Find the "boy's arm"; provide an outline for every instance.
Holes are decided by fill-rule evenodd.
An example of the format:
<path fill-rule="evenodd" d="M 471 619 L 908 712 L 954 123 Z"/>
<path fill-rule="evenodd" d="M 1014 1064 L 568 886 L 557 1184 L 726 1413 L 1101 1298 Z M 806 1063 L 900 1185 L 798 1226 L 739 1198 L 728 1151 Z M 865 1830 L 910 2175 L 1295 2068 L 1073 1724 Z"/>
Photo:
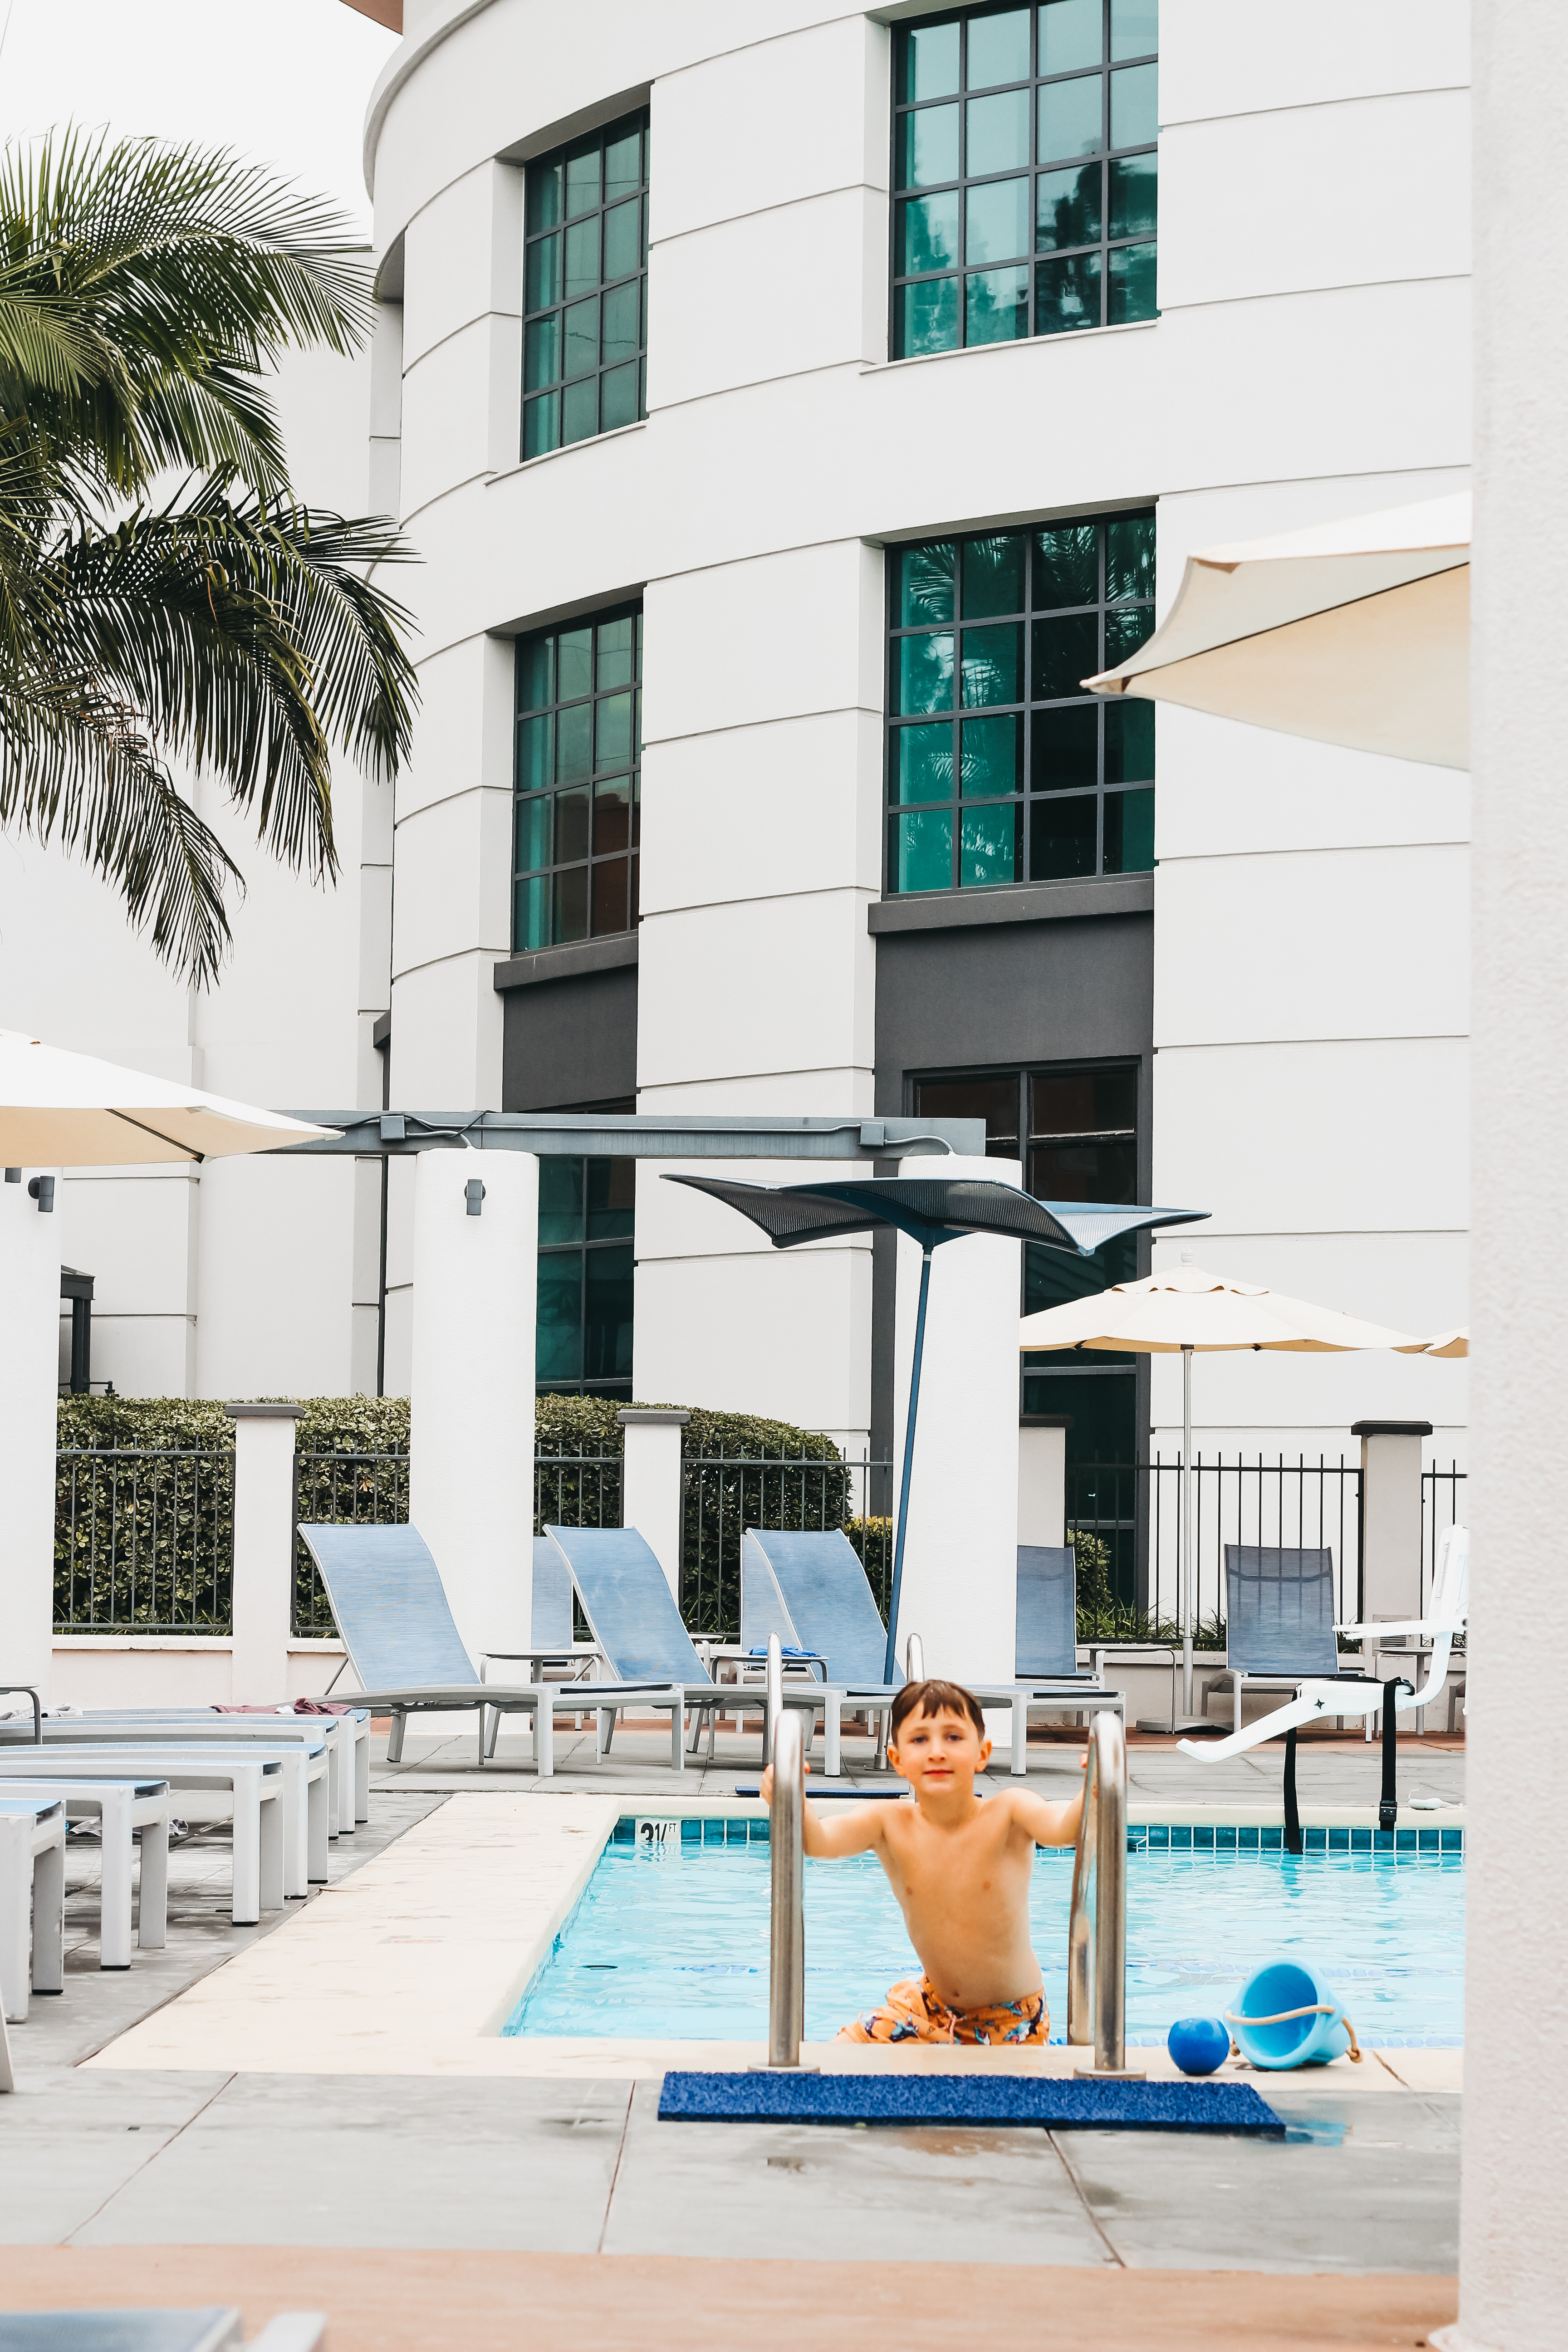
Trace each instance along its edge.
<path fill-rule="evenodd" d="M 879 1848 L 882 1842 L 881 1804 L 862 1804 L 836 1813 L 831 1821 L 825 1820 L 808 1801 L 803 1804 L 803 1842 L 805 1853 L 815 1858 L 843 1858 L 855 1853 Z M 771 1806 L 773 1778 L 771 1766 L 763 1772 L 760 1792 L 763 1802 Z"/>
<path fill-rule="evenodd" d="M 1054 1803 L 1026 1790 L 1010 1790 L 1005 1793 L 1012 1821 L 1038 1845 L 1058 1847 L 1078 1843 L 1081 1830 L 1083 1805 L 1082 1788 L 1071 1801 Z"/>

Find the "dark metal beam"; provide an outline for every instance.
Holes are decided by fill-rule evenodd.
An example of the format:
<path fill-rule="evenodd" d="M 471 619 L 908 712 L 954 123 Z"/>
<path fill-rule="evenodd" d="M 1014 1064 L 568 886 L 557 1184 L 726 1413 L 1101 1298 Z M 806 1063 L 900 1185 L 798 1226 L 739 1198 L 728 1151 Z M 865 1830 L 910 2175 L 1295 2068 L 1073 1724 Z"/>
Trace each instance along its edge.
<path fill-rule="evenodd" d="M 361 1157 L 405 1157 L 430 1149 L 510 1150 L 552 1156 L 847 1161 L 930 1155 L 984 1156 L 984 1121 L 958 1118 L 670 1118 L 645 1115 L 292 1109 L 285 1115 L 341 1130 L 329 1139 L 288 1148 L 288 1156 L 350 1154 Z"/>

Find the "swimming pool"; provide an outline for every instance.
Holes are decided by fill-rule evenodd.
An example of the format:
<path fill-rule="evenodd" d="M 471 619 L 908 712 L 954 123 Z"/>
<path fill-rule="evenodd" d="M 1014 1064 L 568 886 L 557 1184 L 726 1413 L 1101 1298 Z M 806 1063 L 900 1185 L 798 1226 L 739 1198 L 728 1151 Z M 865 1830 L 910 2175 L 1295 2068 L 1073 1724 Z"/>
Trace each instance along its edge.
<path fill-rule="evenodd" d="M 1128 1858 L 1128 2042 L 1160 2045 L 1175 2018 L 1230 2007 L 1245 1976 L 1267 1959 L 1295 1956 L 1316 1964 L 1364 2041 L 1375 2046 L 1458 2046 L 1462 2039 L 1463 1832 L 1457 1829 L 1398 1832 L 1398 1843 L 1365 1831 L 1308 1831 L 1309 1853 L 1298 1859 L 1281 1852 L 1279 1830 L 1135 1831 Z M 766 2037 L 770 1876 L 765 1822 L 742 1821 L 674 1823 L 664 1843 L 640 1845 L 632 1821 L 620 1822 L 572 1916 L 502 2031 L 507 2035 L 755 2040 Z M 821 2041 L 919 1968 L 893 1897 L 875 1857 L 805 1864 L 805 2038 Z M 1054 2040 L 1065 2039 L 1067 1935 L 1072 1870 L 1071 1851 L 1038 1854 L 1030 1895 L 1035 1942 L 1045 1969 Z"/>

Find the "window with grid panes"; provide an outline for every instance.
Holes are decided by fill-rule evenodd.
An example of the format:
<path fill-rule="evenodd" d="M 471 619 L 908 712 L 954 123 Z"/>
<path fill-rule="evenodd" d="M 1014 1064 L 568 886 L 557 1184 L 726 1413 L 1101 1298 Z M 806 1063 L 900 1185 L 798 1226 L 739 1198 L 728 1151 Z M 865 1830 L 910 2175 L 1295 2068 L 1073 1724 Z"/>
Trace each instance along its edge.
<path fill-rule="evenodd" d="M 527 166 L 521 456 L 529 458 L 637 421 L 645 415 L 647 117 L 644 113 L 593 133 Z"/>
<path fill-rule="evenodd" d="M 513 946 L 520 952 L 625 930 L 637 925 L 639 812 L 641 614 L 632 609 L 522 638 L 517 643 Z"/>
<path fill-rule="evenodd" d="M 900 358 L 1155 317 L 1155 273 L 1158 0 L 1045 0 L 1043 5 L 981 10 L 900 28 L 896 35 L 893 240 L 893 355 Z"/>
<path fill-rule="evenodd" d="M 590 1393 L 631 1401 L 635 1265 L 635 1161 L 626 1158 L 573 1158 L 547 1156 L 540 1160 L 535 1386 L 540 1391 Z M 603 1108 L 635 1111 L 635 1101 Z"/>
<path fill-rule="evenodd" d="M 889 895 L 1144 871 L 1152 867 L 1154 713 L 1148 700 L 1086 696 L 1079 680 L 1125 659 L 1153 630 L 1154 515 L 1140 513 L 931 542 L 889 551 L 891 583 Z"/>

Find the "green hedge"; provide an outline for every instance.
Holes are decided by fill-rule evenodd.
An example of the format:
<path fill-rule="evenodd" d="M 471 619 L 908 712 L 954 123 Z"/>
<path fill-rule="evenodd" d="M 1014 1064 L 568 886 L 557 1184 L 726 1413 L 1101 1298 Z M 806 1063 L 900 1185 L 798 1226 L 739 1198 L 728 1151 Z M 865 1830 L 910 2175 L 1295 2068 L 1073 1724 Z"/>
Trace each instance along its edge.
<path fill-rule="evenodd" d="M 134 1479 L 125 1462 L 86 1463 L 63 1452 L 57 1478 L 57 1622 L 223 1632 L 229 1624 L 234 1425 L 220 1401 L 66 1397 L 58 1402 L 59 1448 L 223 1455 L 222 1465 L 146 1465 Z M 683 1433 L 685 1456 L 695 1464 L 686 1486 L 683 1601 L 694 1628 L 731 1633 L 738 1630 L 740 1546 L 744 1525 L 837 1528 L 846 1517 L 849 1475 L 831 1439 L 780 1421 L 697 1407 Z M 302 1517 L 324 1520 L 400 1520 L 407 1518 L 408 1399 L 323 1398 L 265 1400 L 304 1404 L 297 1430 Z M 624 1442 L 616 1402 L 596 1397 L 542 1395 L 535 1402 L 534 1525 L 619 1525 Z M 296 1564 L 295 1631 L 330 1633 L 331 1616 L 302 1545 Z M 319 1456 L 380 1456 L 337 1468 Z M 111 1555 L 107 1538 L 112 1507 L 116 1535 Z"/>

